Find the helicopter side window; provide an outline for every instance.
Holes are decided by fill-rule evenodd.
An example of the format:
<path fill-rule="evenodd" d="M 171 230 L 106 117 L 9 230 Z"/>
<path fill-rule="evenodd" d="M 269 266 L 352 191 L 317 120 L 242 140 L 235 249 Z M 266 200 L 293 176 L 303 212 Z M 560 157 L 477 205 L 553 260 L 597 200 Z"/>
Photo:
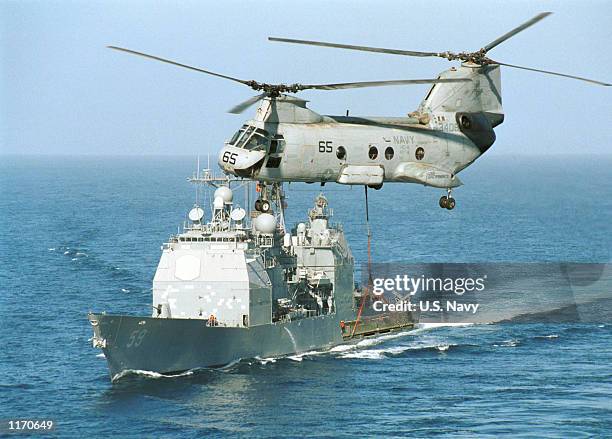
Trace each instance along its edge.
<path fill-rule="evenodd" d="M 387 147 L 385 150 L 385 157 L 387 160 L 391 160 L 394 156 L 394 151 L 392 147 Z"/>
<path fill-rule="evenodd" d="M 266 165 L 267 168 L 279 168 L 282 158 L 282 154 L 284 150 L 284 145 L 285 143 L 283 135 L 275 135 L 270 141 L 269 153 Z"/>
<path fill-rule="evenodd" d="M 270 142 L 269 154 L 270 153 L 272 154 L 277 153 L 282 153 L 284 149 L 284 139 L 282 135 L 275 135 L 273 139 Z"/>
<path fill-rule="evenodd" d="M 371 160 L 375 160 L 378 156 L 378 150 L 375 146 L 371 146 L 369 149 L 368 155 Z"/>
<path fill-rule="evenodd" d="M 425 152 L 423 148 L 422 147 L 418 147 L 415 152 L 415 157 L 417 160 L 421 160 L 424 158 Z"/>
<path fill-rule="evenodd" d="M 346 158 L 346 150 L 343 146 L 339 146 L 337 149 L 336 154 L 338 159 L 342 160 Z"/>

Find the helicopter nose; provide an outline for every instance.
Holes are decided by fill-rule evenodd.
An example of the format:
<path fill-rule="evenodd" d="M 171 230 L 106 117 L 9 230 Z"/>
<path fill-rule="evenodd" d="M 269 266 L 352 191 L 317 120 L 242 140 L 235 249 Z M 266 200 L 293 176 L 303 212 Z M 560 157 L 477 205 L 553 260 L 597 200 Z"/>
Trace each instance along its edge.
<path fill-rule="evenodd" d="M 218 165 L 225 171 L 230 172 L 234 172 L 247 170 L 261 163 L 265 156 L 265 152 L 260 150 L 256 151 L 249 151 L 228 145 L 220 151 L 218 158 Z"/>
<path fill-rule="evenodd" d="M 218 164 L 221 169 L 225 171 L 229 170 L 229 154 L 230 154 L 227 147 L 225 147 L 220 150 L 218 157 Z"/>

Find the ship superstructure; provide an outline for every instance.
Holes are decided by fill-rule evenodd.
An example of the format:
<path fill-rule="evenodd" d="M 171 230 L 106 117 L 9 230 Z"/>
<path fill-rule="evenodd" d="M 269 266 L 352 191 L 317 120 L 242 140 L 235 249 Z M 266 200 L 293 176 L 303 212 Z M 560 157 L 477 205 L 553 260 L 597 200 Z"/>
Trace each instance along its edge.
<path fill-rule="evenodd" d="M 341 228 L 329 225 L 331 210 L 324 195 L 317 196 L 306 223 L 301 223 L 291 232 L 286 231 L 275 214 L 258 212 L 251 222 L 247 222 L 246 211 L 240 207 L 234 208 L 232 191 L 224 185 L 215 190 L 211 220 L 202 222 L 203 211 L 198 205 L 190 211 L 190 220 L 181 233 L 172 237 L 162 247 L 162 254 L 153 282 L 153 318 L 201 319 L 215 326 L 248 328 L 254 326 L 293 321 L 303 318 L 350 312 L 353 284 L 353 259 Z M 336 290 L 346 290 L 348 299 L 344 301 L 335 295 Z"/>

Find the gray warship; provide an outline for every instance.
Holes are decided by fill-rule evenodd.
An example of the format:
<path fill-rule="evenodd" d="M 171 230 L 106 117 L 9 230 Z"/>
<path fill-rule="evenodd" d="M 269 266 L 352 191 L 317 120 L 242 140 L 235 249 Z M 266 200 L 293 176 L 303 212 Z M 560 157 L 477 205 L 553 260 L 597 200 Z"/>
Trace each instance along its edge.
<path fill-rule="evenodd" d="M 113 381 L 132 372 L 144 371 L 172 375 L 195 369 L 225 366 L 241 359 L 273 357 L 329 348 L 358 338 L 413 327 L 413 317 L 409 314 L 377 315 L 367 316 L 362 312 L 365 296 L 354 280 L 354 259 L 341 227 L 330 222 L 333 213 L 323 193 L 317 196 L 305 222 L 300 223 L 290 231 L 285 228 L 283 207 L 285 203 L 281 185 L 275 185 L 270 191 L 270 199 L 277 207 L 264 213 L 257 211 L 248 212 L 235 204 L 229 178 L 226 184 L 214 184 L 224 180 L 207 174 L 190 180 L 215 186 L 209 220 L 205 220 L 205 210 L 197 204 L 190 211 L 182 231 L 163 244 L 161 257 L 153 281 L 153 316 L 132 316 L 90 312 L 88 318 L 93 328 L 93 347 L 102 349 Z"/>

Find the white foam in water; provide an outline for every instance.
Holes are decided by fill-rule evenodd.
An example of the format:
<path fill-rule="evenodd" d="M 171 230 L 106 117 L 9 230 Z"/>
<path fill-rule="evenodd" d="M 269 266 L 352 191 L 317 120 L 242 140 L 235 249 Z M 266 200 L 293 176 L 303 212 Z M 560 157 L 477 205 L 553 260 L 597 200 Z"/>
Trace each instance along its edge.
<path fill-rule="evenodd" d="M 54 251 L 57 249 L 55 248 L 48 248 L 48 251 Z"/>
<path fill-rule="evenodd" d="M 227 371 L 231 369 L 241 361 L 241 358 L 239 358 L 229 363 L 222 367 L 217 369 L 218 370 L 223 371 Z"/>
<path fill-rule="evenodd" d="M 350 359 L 382 359 L 387 358 L 386 354 L 397 355 L 410 350 L 426 350 L 435 349 L 441 352 L 445 352 L 453 346 L 458 346 L 455 344 L 424 344 L 394 346 L 387 348 L 357 350 L 350 352 L 346 352 L 340 355 L 339 358 Z"/>
<path fill-rule="evenodd" d="M 155 379 L 168 378 L 175 378 L 193 375 L 193 370 L 189 370 L 179 374 L 173 375 L 164 375 L 156 372 L 144 370 L 127 369 L 113 376 L 112 381 L 116 381 L 126 376 L 131 375 L 137 375 Z"/>
<path fill-rule="evenodd" d="M 295 361 L 301 361 L 305 357 L 321 355 L 326 353 L 329 352 L 324 350 L 320 350 L 318 351 L 311 351 L 305 352 L 295 355 L 290 356 L 289 358 Z M 296 358 L 300 358 L 299 360 Z"/>
<path fill-rule="evenodd" d="M 361 348 L 371 346 L 379 343 L 382 341 L 380 341 L 375 338 L 366 338 L 368 339 L 364 339 L 358 342 L 356 345 L 357 348 Z"/>
<path fill-rule="evenodd" d="M 129 292 L 130 290 L 125 288 L 121 288 L 121 291 L 125 293 Z"/>
<path fill-rule="evenodd" d="M 473 323 L 445 323 L 441 322 L 443 323 L 419 323 L 417 326 L 418 329 L 433 329 L 441 327 L 456 327 L 471 326 L 475 324 Z"/>
<path fill-rule="evenodd" d="M 353 352 L 349 352 L 341 355 L 340 358 L 351 359 L 370 359 L 377 360 L 385 358 L 382 350 L 376 349 L 372 349 L 368 350 L 364 350 Z"/>
<path fill-rule="evenodd" d="M 68 255 L 70 252 L 69 251 L 65 251 L 64 254 L 64 255 Z"/>
<path fill-rule="evenodd" d="M 494 347 L 515 347 L 519 345 L 520 343 L 520 341 L 516 339 L 511 339 L 509 340 L 505 340 L 503 341 L 499 344 L 493 344 Z"/>
<path fill-rule="evenodd" d="M 343 352 L 357 348 L 356 347 L 356 345 L 353 345 L 346 344 L 342 345 L 339 345 L 334 347 L 330 349 L 330 352 Z"/>
<path fill-rule="evenodd" d="M 96 357 L 101 358 L 105 358 L 105 357 L 104 353 L 99 353 L 101 354 L 97 354 Z"/>
<path fill-rule="evenodd" d="M 269 363 L 275 363 L 277 360 L 277 358 L 273 357 L 263 358 L 256 356 L 255 358 L 260 364 L 265 365 Z"/>

